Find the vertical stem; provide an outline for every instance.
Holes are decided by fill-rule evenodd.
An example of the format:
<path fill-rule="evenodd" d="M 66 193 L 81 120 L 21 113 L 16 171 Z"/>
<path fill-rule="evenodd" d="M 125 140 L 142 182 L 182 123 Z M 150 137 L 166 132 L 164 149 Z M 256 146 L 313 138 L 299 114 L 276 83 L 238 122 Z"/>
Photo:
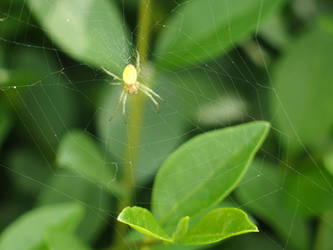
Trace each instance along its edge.
<path fill-rule="evenodd" d="M 131 205 L 135 184 L 135 176 L 137 160 L 137 152 L 141 131 L 144 113 L 144 109 L 146 98 L 141 94 L 137 94 L 130 104 L 131 114 L 128 125 L 128 134 L 127 143 L 128 147 L 123 165 L 122 182 L 123 185 L 127 194 L 127 197 L 120 201 L 118 205 L 118 213 L 127 206 Z M 150 33 L 151 0 L 140 0 L 139 7 L 139 22 L 138 27 L 137 48 L 141 61 L 141 66 L 143 69 L 147 61 L 149 45 Z M 124 240 L 127 230 L 127 225 L 121 223 L 117 223 L 116 226 L 114 246 L 118 249 L 125 249 Z"/>

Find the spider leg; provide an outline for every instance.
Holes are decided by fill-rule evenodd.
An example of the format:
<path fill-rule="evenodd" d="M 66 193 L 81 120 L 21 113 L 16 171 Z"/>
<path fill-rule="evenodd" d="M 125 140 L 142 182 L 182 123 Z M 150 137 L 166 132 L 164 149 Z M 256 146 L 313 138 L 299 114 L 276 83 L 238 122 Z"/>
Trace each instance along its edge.
<path fill-rule="evenodd" d="M 115 109 L 114 110 L 110 118 L 109 117 L 109 121 L 111 121 L 113 119 L 117 112 L 119 108 L 121 103 L 123 100 L 125 94 L 124 90 L 123 90 L 120 96 L 117 104 Z"/>
<path fill-rule="evenodd" d="M 109 85 L 114 86 L 119 86 L 123 84 L 122 82 L 110 82 Z"/>
<path fill-rule="evenodd" d="M 107 74 L 111 76 L 117 80 L 122 81 L 118 76 L 113 73 L 109 71 L 105 68 L 102 66 L 101 65 L 101 69 Z"/>
<path fill-rule="evenodd" d="M 136 68 L 138 72 L 139 73 L 141 69 L 140 68 L 140 55 L 137 49 L 136 54 Z"/>
<path fill-rule="evenodd" d="M 158 103 L 154 98 L 149 92 L 142 88 L 140 88 L 141 91 L 150 98 L 150 99 L 154 104 L 156 108 L 157 112 L 159 112 L 159 105 Z"/>
<path fill-rule="evenodd" d="M 140 87 L 145 90 L 149 93 L 150 93 L 154 96 L 161 100 L 161 101 L 165 102 L 166 101 L 155 92 L 151 89 L 145 85 L 141 83 L 140 82 Z"/>
<path fill-rule="evenodd" d="M 123 97 L 123 98 L 122 102 L 123 106 L 122 114 L 124 122 L 127 123 L 126 120 L 126 103 L 128 95 L 128 93 L 125 93 Z"/>

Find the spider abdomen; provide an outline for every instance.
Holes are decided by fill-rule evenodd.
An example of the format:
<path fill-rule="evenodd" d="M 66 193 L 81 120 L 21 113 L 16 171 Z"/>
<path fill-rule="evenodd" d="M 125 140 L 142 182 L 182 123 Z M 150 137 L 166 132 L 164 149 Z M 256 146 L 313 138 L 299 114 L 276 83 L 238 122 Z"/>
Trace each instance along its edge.
<path fill-rule="evenodd" d="M 137 80 L 137 72 L 136 68 L 132 64 L 128 64 L 123 71 L 123 80 L 126 85 L 132 85 L 136 84 Z"/>

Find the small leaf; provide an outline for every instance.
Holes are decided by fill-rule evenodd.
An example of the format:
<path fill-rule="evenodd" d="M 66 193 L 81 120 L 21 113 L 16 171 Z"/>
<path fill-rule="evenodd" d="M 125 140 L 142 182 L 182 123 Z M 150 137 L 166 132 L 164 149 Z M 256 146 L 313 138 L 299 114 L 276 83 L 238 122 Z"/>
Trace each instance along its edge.
<path fill-rule="evenodd" d="M 160 226 L 153 216 L 150 212 L 150 211 L 144 208 L 138 207 L 127 207 L 120 213 L 117 219 L 119 221 L 123 223 L 127 224 L 136 230 L 142 233 L 162 240 L 165 241 L 171 242 L 172 240 L 168 235 Z"/>
<path fill-rule="evenodd" d="M 114 1 L 100 0 L 71 0 L 53 1 L 49 2 L 44 0 L 29 0 L 28 4 L 34 15 L 35 15 L 45 31 L 57 45 L 67 53 L 76 59 L 98 67 L 104 66 L 119 74 L 127 62 L 129 54 L 129 45 L 128 34 L 119 11 Z"/>
<path fill-rule="evenodd" d="M 152 203 L 153 213 L 159 221 L 164 225 L 175 225 L 179 219 L 185 216 L 192 216 L 202 211 L 211 207 L 220 201 L 232 191 L 245 173 L 253 157 L 262 143 L 269 129 L 269 123 L 265 122 L 253 122 L 247 124 L 214 131 L 202 134 L 185 143 L 166 160 L 158 173 L 154 183 Z"/>
<path fill-rule="evenodd" d="M 62 204 L 40 207 L 28 212 L 20 217 L 5 229 L 0 236 L 0 250 L 29 250 L 39 248 L 43 241 L 43 234 L 48 228 L 56 226 L 62 228 L 63 231 L 67 232 L 73 230 L 81 219 L 83 212 L 83 208 L 77 204 L 69 203 Z"/>
<path fill-rule="evenodd" d="M 57 228 L 52 228 L 48 230 L 47 230 L 44 237 L 46 242 L 46 244 L 50 250 L 89 250 L 92 249 L 85 245 L 77 239 L 74 235 L 64 231 Z"/>
<path fill-rule="evenodd" d="M 283 1 L 279 0 L 268 0 L 264 2 L 261 0 L 233 0 L 232 3 L 227 0 L 191 0 L 178 5 L 181 6 L 174 11 L 169 21 L 164 26 L 163 31 L 157 43 L 157 49 L 155 54 L 157 63 L 164 67 L 174 68 L 203 62 L 208 60 L 212 60 L 221 53 L 225 53 L 236 44 L 250 36 L 258 27 L 258 23 L 262 23 L 268 15 L 279 7 Z"/>
<path fill-rule="evenodd" d="M 200 220 L 197 224 L 193 226 L 179 242 L 183 244 L 208 244 L 217 242 L 233 236 L 253 232 L 258 232 L 257 227 L 249 221 L 247 216 L 242 210 L 235 208 L 218 208 L 211 211 Z"/>
<path fill-rule="evenodd" d="M 175 242 L 179 241 L 179 239 L 183 238 L 187 232 L 188 230 L 190 217 L 188 216 L 184 216 L 186 217 L 181 218 L 178 223 L 176 229 L 177 230 L 173 233 L 172 237 L 174 241 Z"/>
<path fill-rule="evenodd" d="M 274 115 L 276 125 L 280 131 L 282 141 L 291 156 L 298 153 L 306 147 L 321 150 L 320 146 L 331 132 L 333 124 L 333 117 L 332 113 L 333 101 L 332 95 L 333 91 L 333 85 L 330 80 L 333 79 L 333 73 L 331 65 L 333 64 L 333 35 L 317 28 L 310 31 L 291 44 L 291 46 L 285 51 L 284 55 L 276 65 L 273 76 L 273 86 L 274 90 L 270 96 L 272 110 L 270 114 Z M 314 64 L 307 62 L 317 62 Z"/>
<path fill-rule="evenodd" d="M 115 178 L 116 171 L 114 170 L 115 166 L 108 166 L 101 152 L 93 140 L 89 136 L 82 132 L 78 131 L 72 131 L 66 135 L 61 141 L 57 155 L 57 164 L 62 167 L 73 171 L 79 174 L 83 177 L 97 184 L 105 187 L 112 192 L 118 196 L 121 195 L 121 189 Z"/>

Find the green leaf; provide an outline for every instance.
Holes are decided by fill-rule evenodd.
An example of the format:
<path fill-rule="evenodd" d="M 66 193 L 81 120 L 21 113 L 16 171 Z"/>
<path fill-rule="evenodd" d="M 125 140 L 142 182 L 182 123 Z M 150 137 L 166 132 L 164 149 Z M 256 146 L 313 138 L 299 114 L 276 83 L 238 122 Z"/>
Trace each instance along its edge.
<path fill-rule="evenodd" d="M 181 218 L 178 223 L 175 231 L 172 236 L 174 242 L 176 242 L 180 240 L 180 239 L 184 237 L 188 230 L 190 217 L 188 216 L 184 216 L 186 217 Z"/>
<path fill-rule="evenodd" d="M 164 241 L 171 242 L 172 240 L 168 235 L 161 227 L 150 212 L 150 211 L 144 208 L 138 207 L 127 207 L 120 213 L 117 219 L 119 221 L 123 223 L 127 224 L 136 230 L 144 234 L 160 239 Z"/>
<path fill-rule="evenodd" d="M 181 67 L 192 64 L 200 63 L 208 60 L 212 60 L 220 54 L 225 53 L 236 44 L 249 37 L 251 33 L 255 31 L 259 24 L 263 22 L 266 17 L 280 6 L 283 1 L 279 0 L 268 0 L 263 3 L 261 0 L 235 0 L 231 3 L 227 0 L 192 0 L 178 5 L 181 6 L 174 11 L 172 16 L 163 27 L 165 27 L 157 43 L 157 48 L 155 54 L 155 59 L 160 66 L 172 68 Z"/>
<path fill-rule="evenodd" d="M 107 67 L 115 73 L 120 73 L 124 66 L 128 63 L 129 51 L 129 46 L 128 33 L 118 10 L 114 1 L 100 0 L 96 1 L 92 0 L 66 0 L 49 2 L 42 0 L 28 0 L 29 6 L 45 31 L 56 44 L 67 53 L 76 59 L 98 67 L 103 66 Z"/>
<path fill-rule="evenodd" d="M 6 136 L 9 131 L 11 123 L 11 119 L 9 114 L 5 108 L 1 106 L 1 102 L 0 104 L 0 148 Z"/>
<path fill-rule="evenodd" d="M 93 242 L 103 230 L 108 223 L 109 211 L 113 209 L 109 193 L 106 192 L 104 188 L 100 188 L 87 180 L 69 171 L 56 171 L 51 179 L 46 183 L 48 188 L 44 188 L 37 202 L 40 205 L 46 205 L 66 202 L 77 201 L 88 207 L 88 208 L 77 229 L 78 236 L 85 242 Z"/>
<path fill-rule="evenodd" d="M 158 220 L 164 225 L 175 225 L 179 219 L 185 216 L 192 216 L 204 210 L 209 208 L 223 199 L 233 190 L 247 170 L 249 164 L 261 145 L 269 129 L 269 123 L 260 121 L 218 130 L 202 134 L 190 140 L 184 144 L 178 149 L 166 160 L 158 173 L 154 183 L 152 203 L 153 213 Z"/>
<path fill-rule="evenodd" d="M 317 232 L 317 237 L 314 249 L 317 250 L 329 250 L 333 249 L 333 237 L 332 239 L 333 231 L 333 213 L 331 210 L 330 212 L 326 212 L 321 218 L 319 228 Z"/>
<path fill-rule="evenodd" d="M 75 228 L 82 216 L 83 208 L 77 204 L 69 203 L 62 204 L 40 207 L 28 212 L 20 217 L 5 229 L 0 236 L 0 250 L 29 250 L 39 248 L 43 241 L 43 234 L 48 228 L 56 226 L 61 228 L 65 231 L 71 231 Z"/>
<path fill-rule="evenodd" d="M 272 115 L 274 115 L 276 125 L 280 131 L 281 137 L 285 146 L 289 151 L 290 154 L 295 154 L 306 147 L 313 149 L 318 149 L 327 136 L 331 131 L 333 124 L 332 108 L 333 104 L 332 91 L 333 93 L 333 84 L 330 83 L 333 78 L 333 73 L 331 65 L 333 64 L 333 35 L 319 29 L 314 29 L 292 43 L 276 66 L 273 75 L 273 86 L 274 90 L 270 98 L 271 102 Z"/>
<path fill-rule="evenodd" d="M 285 179 L 283 173 L 279 168 L 270 164 L 269 162 L 256 160 L 252 164 L 244 178 L 236 190 L 236 196 L 240 201 L 240 205 L 247 208 L 250 212 L 270 226 L 277 234 L 279 236 L 291 246 L 296 249 L 308 249 L 310 236 L 310 229 L 305 219 L 299 215 L 299 204 L 295 204 L 291 207 L 281 206 L 281 204 L 285 204 L 285 196 L 289 196 L 289 193 L 285 191 Z"/>
<path fill-rule="evenodd" d="M 122 194 L 120 186 L 117 182 L 115 178 L 116 172 L 115 166 L 106 164 L 106 160 L 102 153 L 92 138 L 91 138 L 83 132 L 79 131 L 72 131 L 67 134 L 62 140 L 59 147 L 57 155 L 57 164 L 62 167 L 73 171 L 79 174 L 83 177 L 93 182 L 106 188 L 118 196 Z"/>
<path fill-rule="evenodd" d="M 179 243 L 186 244 L 209 244 L 217 242 L 233 236 L 253 232 L 258 232 L 257 227 L 249 221 L 247 216 L 242 210 L 235 208 L 218 208 L 211 211 L 206 215 L 194 226 L 186 233 L 184 237 L 178 240 Z"/>
<path fill-rule="evenodd" d="M 44 236 L 46 243 L 46 244 L 50 250 L 66 250 L 64 249 L 73 250 L 88 250 L 92 249 L 85 245 L 81 242 L 73 235 L 57 228 L 52 228 L 48 230 L 47 231 Z"/>

